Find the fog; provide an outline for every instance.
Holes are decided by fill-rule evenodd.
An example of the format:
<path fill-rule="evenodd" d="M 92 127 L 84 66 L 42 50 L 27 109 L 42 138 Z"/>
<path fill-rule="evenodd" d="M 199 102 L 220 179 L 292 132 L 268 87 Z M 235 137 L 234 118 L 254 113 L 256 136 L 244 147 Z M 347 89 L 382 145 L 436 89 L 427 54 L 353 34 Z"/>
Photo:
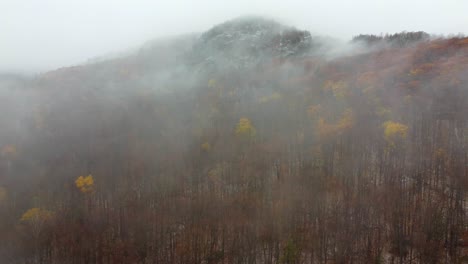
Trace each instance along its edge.
<path fill-rule="evenodd" d="M 42 72 L 63 66 L 79 64 L 93 58 L 135 49 L 150 39 L 171 35 L 205 31 L 214 25 L 238 16 L 252 14 L 272 17 L 282 22 L 320 34 L 347 40 L 357 34 L 369 34 L 392 33 L 404 31 L 424 31 L 436 34 L 455 34 L 468 31 L 468 21 L 466 17 L 468 2 L 460 0 L 425 0 L 408 1 L 404 0 L 386 1 L 361 0 L 351 1 L 330 0 L 326 1 L 310 1 L 292 0 L 288 1 L 268 0 L 240 0 L 216 1 L 212 0 L 190 1 L 186 0 L 164 1 L 143 1 L 103 0 L 99 1 L 17 0 L 1 0 L 0 5 L 0 70 L 33 73 Z"/>
<path fill-rule="evenodd" d="M 458 32 L 467 32 L 463 13 L 468 4 L 456 1 L 432 2 L 297 2 L 260 1 L 212 2 L 75 1 L 19 1 L 1 4 L 0 80 L 0 264 L 162 263 L 237 264 L 251 263 L 288 264 L 372 263 L 389 264 L 463 263 L 468 257 L 468 38 Z"/>

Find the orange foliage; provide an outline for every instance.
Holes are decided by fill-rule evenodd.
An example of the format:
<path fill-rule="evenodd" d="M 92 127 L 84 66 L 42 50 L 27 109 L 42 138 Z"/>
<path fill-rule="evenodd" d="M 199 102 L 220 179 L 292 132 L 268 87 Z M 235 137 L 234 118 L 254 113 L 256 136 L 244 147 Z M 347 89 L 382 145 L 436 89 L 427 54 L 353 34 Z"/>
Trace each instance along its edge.
<path fill-rule="evenodd" d="M 1 151 L 2 156 L 9 157 L 11 157 L 16 156 L 17 152 L 16 146 L 9 144 L 4 146 Z"/>
<path fill-rule="evenodd" d="M 319 136 L 323 138 L 333 136 L 339 135 L 352 128 L 354 124 L 355 120 L 353 111 L 350 109 L 346 109 L 343 113 L 339 121 L 335 123 L 329 123 L 323 118 L 319 118 L 317 125 L 317 132 Z"/>

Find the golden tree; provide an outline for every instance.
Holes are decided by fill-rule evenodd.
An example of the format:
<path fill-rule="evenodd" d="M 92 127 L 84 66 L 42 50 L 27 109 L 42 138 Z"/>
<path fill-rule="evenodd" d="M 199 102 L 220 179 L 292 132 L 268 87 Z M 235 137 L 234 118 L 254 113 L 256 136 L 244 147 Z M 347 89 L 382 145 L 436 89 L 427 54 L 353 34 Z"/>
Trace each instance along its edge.
<path fill-rule="evenodd" d="M 208 142 L 203 142 L 205 143 L 201 144 L 201 149 L 206 152 L 209 152 L 211 149 L 211 144 Z"/>
<path fill-rule="evenodd" d="M 256 129 L 255 128 L 252 124 L 250 120 L 247 118 L 240 118 L 239 123 L 238 123 L 235 131 L 236 135 L 246 137 L 251 138 L 255 137 L 256 133 Z"/>
<path fill-rule="evenodd" d="M 355 122 L 354 112 L 348 107 L 342 114 L 340 119 L 335 123 L 329 123 L 323 118 L 319 118 L 317 122 L 317 132 L 319 137 L 324 138 L 340 135 L 344 132 L 350 130 L 353 126 Z"/>
<path fill-rule="evenodd" d="M 382 125 L 384 129 L 384 136 L 385 140 L 389 143 L 390 146 L 394 147 L 397 141 L 403 140 L 407 138 L 406 137 L 408 132 L 408 126 L 405 125 L 400 123 L 391 121 L 387 121 Z"/>
<path fill-rule="evenodd" d="M 89 176 L 79 176 L 75 181 L 75 185 L 81 192 L 86 193 L 92 192 L 94 189 L 94 180 L 92 175 L 87 175 Z"/>
<path fill-rule="evenodd" d="M 54 214 L 50 211 L 43 209 L 35 207 L 35 208 L 28 209 L 22 216 L 20 220 L 22 222 L 23 222 L 44 221 L 50 219 L 53 215 Z"/>
<path fill-rule="evenodd" d="M 53 218 L 54 214 L 53 212 L 48 210 L 35 207 L 36 208 L 31 208 L 26 211 L 22 216 L 20 219 L 20 222 L 30 227 L 31 229 L 32 234 L 37 238 L 43 227 L 45 223 Z"/>

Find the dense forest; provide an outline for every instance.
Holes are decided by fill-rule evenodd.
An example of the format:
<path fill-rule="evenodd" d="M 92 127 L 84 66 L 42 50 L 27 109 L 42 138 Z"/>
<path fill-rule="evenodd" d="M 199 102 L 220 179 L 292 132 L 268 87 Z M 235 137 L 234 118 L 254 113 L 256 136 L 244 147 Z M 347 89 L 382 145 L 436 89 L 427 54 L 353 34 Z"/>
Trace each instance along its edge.
<path fill-rule="evenodd" d="M 383 36 L 360 35 L 344 45 L 346 52 L 339 52 L 329 39 L 263 19 L 249 18 L 225 22 L 204 33 L 151 42 L 132 54 L 59 69 L 32 77 L 3 74 L 0 78 L 0 263 L 99 263 L 201 263 L 205 264 L 256 263 L 337 263 L 468 263 L 468 37 L 433 37 L 423 32 L 406 32 Z"/>

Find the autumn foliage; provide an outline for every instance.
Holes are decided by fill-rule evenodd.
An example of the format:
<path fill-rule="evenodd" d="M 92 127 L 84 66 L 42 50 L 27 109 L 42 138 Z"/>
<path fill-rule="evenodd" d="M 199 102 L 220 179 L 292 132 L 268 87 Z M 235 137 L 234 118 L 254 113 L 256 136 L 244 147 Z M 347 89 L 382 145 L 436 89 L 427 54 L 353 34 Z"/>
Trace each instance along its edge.
<path fill-rule="evenodd" d="M 419 264 L 426 263 L 463 263 L 468 257 L 468 172 L 467 168 L 468 132 L 468 38 L 429 39 L 423 32 L 382 36 L 358 36 L 355 41 L 364 42 L 364 51 L 343 57 L 323 57 L 319 54 L 262 58 L 255 67 L 209 67 L 211 58 L 198 65 L 194 58 L 181 68 L 178 56 L 163 49 L 167 46 L 184 46 L 180 42 L 141 50 L 138 54 L 108 61 L 61 69 L 41 75 L 10 88 L 19 93 L 16 105 L 10 98 L 0 97 L 0 117 L 0 263 L 179 263 L 229 264 L 234 263 L 317 263 L 324 264 L 367 263 Z M 299 45 L 308 34 L 299 31 L 286 33 L 273 40 L 277 49 L 283 41 Z"/>
<path fill-rule="evenodd" d="M 94 188 L 94 179 L 92 175 L 87 175 L 89 176 L 80 176 L 75 180 L 75 184 L 76 186 L 81 192 L 86 193 L 92 192 Z"/>

